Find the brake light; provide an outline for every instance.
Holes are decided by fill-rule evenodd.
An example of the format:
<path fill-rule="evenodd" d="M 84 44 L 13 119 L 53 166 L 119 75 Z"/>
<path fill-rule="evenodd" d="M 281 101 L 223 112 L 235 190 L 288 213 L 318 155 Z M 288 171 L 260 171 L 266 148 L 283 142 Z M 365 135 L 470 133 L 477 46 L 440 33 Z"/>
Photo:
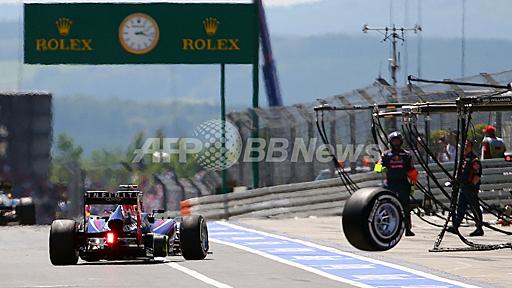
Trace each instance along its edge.
<path fill-rule="evenodd" d="M 108 244 L 112 244 L 114 243 L 116 239 L 114 238 L 116 238 L 114 233 L 112 232 L 108 232 L 106 236 L 106 241 Z"/>
<path fill-rule="evenodd" d="M 506 155 L 505 160 L 509 162 L 512 162 L 512 156 L 510 155 Z"/>

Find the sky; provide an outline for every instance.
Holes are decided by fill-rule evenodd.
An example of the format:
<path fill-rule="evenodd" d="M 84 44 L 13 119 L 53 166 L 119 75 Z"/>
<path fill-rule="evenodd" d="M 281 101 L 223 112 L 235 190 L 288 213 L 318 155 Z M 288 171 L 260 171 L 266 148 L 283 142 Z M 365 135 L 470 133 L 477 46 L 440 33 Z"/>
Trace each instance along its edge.
<path fill-rule="evenodd" d="M 421 24 L 423 28 L 422 36 L 432 38 L 461 38 L 462 32 L 462 2 L 466 2 L 466 21 L 465 30 L 467 38 L 487 38 L 512 40 L 512 22 L 510 16 L 512 9 L 512 1 L 506 0 L 363 0 L 263 0 L 267 10 L 267 15 L 271 32 L 276 35 L 311 36 L 322 34 L 339 34 L 358 35 L 362 34 L 361 27 L 365 24 L 376 27 L 381 27 L 395 23 L 399 26 L 411 27 L 417 24 Z M 0 21 L 20 21 L 22 0 L 0 0 Z M 247 2 L 247 0 L 209 0 L 206 2 Z M 172 0 L 172 2 L 205 2 L 200 0 Z M 141 0 L 123 0 L 120 2 L 141 2 Z M 169 2 L 164 0 L 153 0 L 153 2 Z M 420 3 L 422 7 L 422 13 L 418 14 Z M 97 0 L 94 2 L 113 2 L 111 1 Z"/>

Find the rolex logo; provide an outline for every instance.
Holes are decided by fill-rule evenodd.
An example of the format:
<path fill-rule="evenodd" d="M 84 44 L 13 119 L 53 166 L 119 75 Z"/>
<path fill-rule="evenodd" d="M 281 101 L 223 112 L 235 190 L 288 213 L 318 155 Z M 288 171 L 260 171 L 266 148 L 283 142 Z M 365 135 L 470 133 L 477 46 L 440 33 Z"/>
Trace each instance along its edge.
<path fill-rule="evenodd" d="M 57 28 L 61 36 L 65 37 L 66 36 L 69 34 L 71 27 L 71 25 L 74 23 L 69 19 L 64 17 L 57 19 L 56 24 Z"/>
<path fill-rule="evenodd" d="M 35 42 L 35 46 L 37 51 L 41 52 L 58 51 L 93 51 L 92 40 L 91 38 L 72 38 L 74 37 L 64 38 L 64 37 L 68 36 L 73 22 L 69 19 L 64 17 L 60 17 L 55 23 L 58 31 L 61 37 L 59 38 L 56 37 L 52 38 L 37 38 Z"/>
<path fill-rule="evenodd" d="M 182 38 L 182 50 L 189 51 L 234 51 L 241 50 L 239 38 L 217 38 L 219 37 L 211 38 L 217 33 L 218 27 L 222 23 L 215 18 L 211 17 L 208 17 L 203 20 L 203 24 L 205 32 L 209 38 Z"/>
<path fill-rule="evenodd" d="M 217 31 L 220 23 L 217 19 L 212 17 L 209 17 L 205 19 L 204 18 L 203 23 L 205 31 L 208 36 L 209 37 L 213 36 Z"/>

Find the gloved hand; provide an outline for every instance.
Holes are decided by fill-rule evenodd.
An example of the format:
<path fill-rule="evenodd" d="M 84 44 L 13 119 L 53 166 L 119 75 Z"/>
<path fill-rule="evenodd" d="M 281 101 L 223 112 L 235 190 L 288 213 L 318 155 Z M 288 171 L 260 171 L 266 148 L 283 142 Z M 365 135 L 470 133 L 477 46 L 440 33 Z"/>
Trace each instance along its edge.
<path fill-rule="evenodd" d="M 383 164 L 379 162 L 375 164 L 374 168 L 374 172 L 379 173 L 385 173 L 387 169 L 387 168 L 382 165 Z"/>

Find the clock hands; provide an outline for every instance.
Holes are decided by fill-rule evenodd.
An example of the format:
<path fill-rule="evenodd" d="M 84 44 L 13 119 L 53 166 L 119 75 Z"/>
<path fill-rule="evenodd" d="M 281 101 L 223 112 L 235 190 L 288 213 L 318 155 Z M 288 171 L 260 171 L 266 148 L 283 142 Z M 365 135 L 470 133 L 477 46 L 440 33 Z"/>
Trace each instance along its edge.
<path fill-rule="evenodd" d="M 145 31 L 140 31 L 133 33 L 136 35 L 140 35 L 148 37 L 154 37 L 155 35 L 155 33 L 146 34 Z"/>

